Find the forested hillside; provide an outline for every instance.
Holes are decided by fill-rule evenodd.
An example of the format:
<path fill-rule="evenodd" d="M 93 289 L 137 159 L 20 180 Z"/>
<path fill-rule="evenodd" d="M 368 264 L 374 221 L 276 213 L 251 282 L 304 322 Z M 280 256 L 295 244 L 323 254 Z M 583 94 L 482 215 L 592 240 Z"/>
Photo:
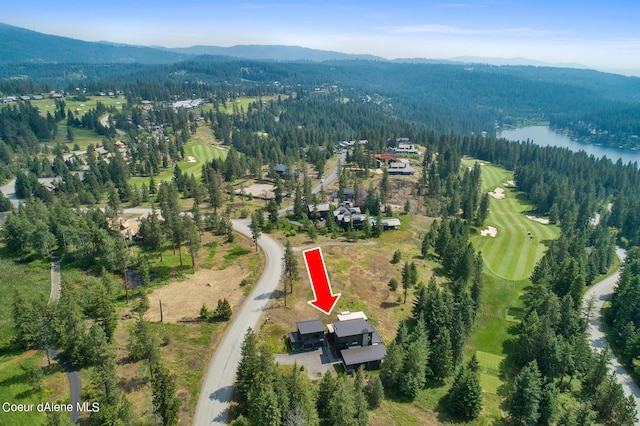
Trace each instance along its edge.
<path fill-rule="evenodd" d="M 275 367 L 269 348 L 255 343 L 256 335 L 247 332 L 238 379 L 237 422 L 281 424 L 292 419 L 313 424 L 366 424 L 369 410 L 385 405 L 414 408 L 430 392 L 444 395 L 431 409 L 446 419 L 505 418 L 516 424 L 632 424 L 636 411 L 606 370 L 606 358 L 588 348 L 582 292 L 612 267 L 616 243 L 630 248 L 640 244 L 640 172 L 636 166 L 592 158 L 584 154 L 494 138 L 495 126 L 542 120 L 574 132 L 585 128 L 592 136 L 607 128 L 607 137 L 620 145 L 632 140 L 637 122 L 637 81 L 580 71 L 557 72 L 544 69 L 348 61 L 282 63 L 201 57 L 166 65 L 65 65 L 47 66 L 25 64 L 0 66 L 0 89 L 7 103 L 0 108 L 0 181 L 15 180 L 15 195 L 24 202 L 18 209 L 1 196 L 0 209 L 8 211 L 1 235 L 6 252 L 26 263 L 33 259 L 48 262 L 55 251 L 65 266 L 93 275 L 91 285 L 70 287 L 49 310 L 44 300 L 32 301 L 18 290 L 13 297 L 12 351 L 54 346 L 64 350 L 77 366 L 94 370 L 91 392 L 106 408 L 91 418 L 102 423 L 129 422 L 133 408 L 116 384 L 115 341 L 127 350 L 127 362 L 144 362 L 139 386 L 148 392 L 144 410 L 150 409 L 151 382 L 155 410 L 166 399 L 162 420 L 171 425 L 193 412 L 193 399 L 176 400 L 176 379 L 161 361 L 158 338 L 142 317 L 149 308 L 148 286 L 198 271 L 201 262 L 211 267 L 216 251 L 226 244 L 225 269 L 246 252 L 242 247 L 228 247 L 235 239 L 231 220 L 251 217 L 252 240 L 271 231 L 281 239 L 304 235 L 298 242 L 341 239 L 347 242 L 373 238 L 386 243 L 381 216 L 395 214 L 391 204 L 400 202 L 404 223 L 418 216 L 431 226 L 410 231 L 420 245 L 401 269 L 402 295 L 381 304 L 399 324 L 395 338 L 389 338 L 380 376 L 332 379 L 329 374 L 318 384 L 302 378 L 296 368 L 283 372 Z M 483 412 L 478 361 L 470 340 L 488 302 L 482 291 L 487 280 L 495 280 L 473 242 L 491 213 L 489 195 L 482 191 L 482 165 L 463 166 L 465 156 L 512 171 L 519 194 L 561 231 L 558 240 L 541 242 L 540 260 L 524 287 L 522 308 L 498 352 L 507 355 L 496 368 L 505 388 L 491 390 L 491 413 Z M 636 291 L 637 249 L 632 249 L 611 312 L 614 335 L 630 364 L 637 360 L 638 316 L 620 304 L 620 298 Z M 319 218 L 318 205 L 346 201 L 346 188 L 366 218 L 359 229 Z M 416 175 L 391 178 L 388 165 L 376 162 L 375 154 L 394 152 L 403 137 L 420 148 L 420 153 L 400 154 Z M 140 221 L 139 236 L 129 235 L 123 209 L 137 207 L 153 211 Z M 116 332 L 121 308 L 137 319 L 126 331 Z M 245 192 L 253 184 L 273 187 L 273 196 Z M 324 176 L 336 169 L 338 180 L 330 189 L 322 187 Z M 199 383 L 181 383 L 182 395 L 192 396 Z M 6 96 L 44 94 L 43 99 L 10 99 Z M 288 218 L 279 218 L 279 208 L 292 204 Z M 220 301 L 222 316 L 228 321 L 231 308 Z M 199 99 L 193 108 L 174 102 Z M 204 305 L 199 320 L 213 319 Z M 203 257 L 202 236 L 210 239 Z M 35 332 L 44 323 L 52 323 L 44 332 Z M 141 285 L 128 287 L 130 275 Z M 389 294 L 399 286 L 389 280 Z M 251 286 L 251 276 L 241 286 Z"/>

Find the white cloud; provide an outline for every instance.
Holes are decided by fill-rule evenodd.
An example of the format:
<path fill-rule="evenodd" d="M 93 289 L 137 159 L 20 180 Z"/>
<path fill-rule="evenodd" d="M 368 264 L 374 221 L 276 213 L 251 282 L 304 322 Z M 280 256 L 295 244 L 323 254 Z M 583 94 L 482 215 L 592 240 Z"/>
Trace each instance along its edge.
<path fill-rule="evenodd" d="M 240 4 L 239 7 L 241 9 L 296 9 L 309 7 L 309 5 L 293 3 L 263 3 L 265 4 L 257 3 L 246 3 L 244 4 Z"/>
<path fill-rule="evenodd" d="M 464 28 L 455 26 L 432 24 L 409 26 L 402 26 L 388 27 L 384 29 L 386 32 L 398 34 L 429 34 L 452 35 L 489 35 L 493 36 L 508 35 L 515 35 L 531 37 L 568 35 L 568 31 L 562 30 L 546 30 L 527 28 L 500 28 L 492 29 Z"/>

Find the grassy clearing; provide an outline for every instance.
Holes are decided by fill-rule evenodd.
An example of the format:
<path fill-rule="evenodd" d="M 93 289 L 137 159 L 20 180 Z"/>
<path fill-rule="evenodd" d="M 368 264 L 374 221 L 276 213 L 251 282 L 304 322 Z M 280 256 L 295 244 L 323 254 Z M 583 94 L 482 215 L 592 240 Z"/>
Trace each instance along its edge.
<path fill-rule="evenodd" d="M 188 299 L 197 301 L 197 310 L 204 303 L 210 309 L 215 309 L 217 299 L 223 297 L 210 293 L 229 291 L 232 296 L 225 296 L 230 301 L 234 315 L 244 297 L 244 291 L 252 286 L 240 287 L 239 282 L 243 276 L 259 277 L 264 265 L 264 253 L 255 254 L 252 240 L 238 235 L 233 243 L 225 243 L 225 237 L 213 236 L 208 232 L 203 235 L 203 245 L 196 260 L 196 273 L 192 275 L 189 254 L 182 250 L 186 267 L 179 268 L 177 257 L 172 255 L 170 250 L 165 250 L 163 263 L 169 262 L 164 272 L 167 279 L 152 284 L 148 294 L 151 305 L 147 315 L 158 307 L 156 292 L 167 291 L 162 299 L 165 310 L 165 322 L 159 323 L 152 319 L 152 327 L 167 343 L 160 348 L 163 362 L 176 376 L 178 389 L 177 394 L 182 401 L 181 424 L 191 424 L 203 376 L 219 340 L 226 330 L 227 322 L 169 322 L 166 315 L 171 308 L 183 317 L 196 318 L 199 312 L 189 310 L 189 304 L 178 297 L 186 291 L 190 294 Z M 136 417 L 146 424 L 154 423 L 151 411 L 151 389 L 147 379 L 147 368 L 141 363 L 131 363 L 126 358 L 126 350 L 120 350 L 119 355 L 118 373 L 121 387 L 135 408 Z M 132 320 L 119 322 L 114 338 L 116 347 L 125 348 Z M 225 269 L 234 276 L 217 282 L 215 276 Z M 153 252 L 151 266 L 152 271 L 162 266 Z M 217 289 L 219 285 L 225 288 Z M 123 313 L 128 311 L 128 306 Z"/>
<path fill-rule="evenodd" d="M 3 247 L 0 252 L 0 291 L 4 296 L 0 298 L 0 348 L 7 346 L 14 335 L 12 315 L 13 295 L 15 290 L 19 290 L 27 299 L 41 299 L 48 300 L 50 291 L 50 264 L 46 261 L 42 260 L 38 260 L 28 263 L 18 263 L 11 258 L 11 254 Z"/>
<path fill-rule="evenodd" d="M 70 108 L 74 113 L 74 115 L 79 115 L 80 117 L 90 110 L 96 108 L 98 102 L 100 102 L 107 107 L 115 106 L 115 107 L 119 108 L 126 103 L 126 98 L 118 98 L 108 97 L 90 97 L 85 101 L 79 101 L 68 98 L 64 99 L 65 105 L 65 114 Z M 45 115 L 49 112 L 53 115 L 56 108 L 54 99 L 45 99 L 41 100 L 30 100 L 31 104 L 39 109 L 41 113 Z"/>
<path fill-rule="evenodd" d="M 71 151 L 76 143 L 82 150 L 86 150 L 89 144 L 93 144 L 94 147 L 102 144 L 103 137 L 97 134 L 95 131 L 87 129 L 73 127 L 72 130 L 74 136 L 74 140 L 70 143 L 67 139 L 67 125 L 64 123 L 58 123 L 57 128 L 57 134 L 54 143 L 48 143 L 48 145 L 52 145 L 58 143 L 66 145 Z"/>
<path fill-rule="evenodd" d="M 271 95 L 273 96 L 255 97 L 240 97 L 226 103 L 226 108 L 220 108 L 229 114 L 232 114 L 234 110 L 234 106 L 239 110 L 247 111 L 250 104 L 254 103 L 260 100 L 264 102 L 274 101 L 278 99 L 278 95 Z M 208 104 L 203 106 L 203 110 L 207 111 L 212 109 L 214 105 Z"/>
<path fill-rule="evenodd" d="M 177 163 L 183 174 L 189 175 L 193 174 L 198 180 L 201 176 L 201 172 L 202 166 L 215 158 L 226 158 L 227 150 L 223 147 L 211 145 L 213 139 L 210 128 L 200 127 L 197 132 L 185 146 L 185 158 Z M 157 185 L 161 181 L 167 181 L 173 179 L 173 168 L 171 167 L 157 175 L 154 179 Z M 143 182 L 148 186 L 150 177 L 136 177 L 131 179 L 131 183 L 140 186 Z M 188 157 L 193 157 L 192 161 L 188 161 Z"/>
<path fill-rule="evenodd" d="M 34 405 L 31 412 L 4 412 L 4 410 L 0 410 L 0 424 L 22 426 L 28 426 L 36 424 L 43 424 L 46 416 L 42 413 L 38 413 L 35 406 L 44 400 L 48 393 L 48 389 L 45 387 L 38 391 L 34 389 L 29 383 L 27 375 L 27 371 L 31 365 L 39 364 L 42 358 L 42 354 L 34 351 L 23 353 L 8 351 L 4 351 L 0 356 L 0 403 L 9 402 L 13 404 L 21 404 Z M 47 368 L 44 373 L 47 374 Z"/>

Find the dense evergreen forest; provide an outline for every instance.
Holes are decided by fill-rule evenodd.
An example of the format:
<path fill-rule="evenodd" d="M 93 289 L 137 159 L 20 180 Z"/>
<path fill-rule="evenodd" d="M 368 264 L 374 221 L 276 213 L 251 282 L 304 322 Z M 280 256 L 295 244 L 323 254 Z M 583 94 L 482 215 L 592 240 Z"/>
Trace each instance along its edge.
<path fill-rule="evenodd" d="M 327 89 L 338 90 L 345 98 L 377 102 L 401 118 L 424 123 L 441 132 L 476 133 L 486 132 L 493 135 L 497 126 L 514 126 L 527 121 L 547 121 L 555 128 L 587 142 L 631 148 L 637 146 L 640 127 L 637 117 L 640 99 L 640 85 L 637 79 L 585 70 L 532 67 L 499 67 L 483 65 L 429 64 L 394 63 L 366 60 L 311 62 L 263 62 L 224 57 L 200 56 L 180 62 L 163 65 L 116 64 L 13 64 L 0 66 L 0 92 L 6 95 L 46 93 L 54 89 L 63 89 L 72 94 L 79 88 L 92 93 L 120 91 L 130 100 L 168 101 L 174 97 L 189 98 L 222 99 L 221 91 L 233 94 L 240 91 L 266 95 L 282 89 L 302 86 L 310 90 Z"/>

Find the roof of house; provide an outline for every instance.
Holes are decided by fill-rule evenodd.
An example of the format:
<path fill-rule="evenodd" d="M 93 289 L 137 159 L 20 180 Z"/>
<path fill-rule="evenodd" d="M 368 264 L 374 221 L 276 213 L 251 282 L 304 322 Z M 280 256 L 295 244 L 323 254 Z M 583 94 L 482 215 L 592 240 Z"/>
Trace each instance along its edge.
<path fill-rule="evenodd" d="M 347 366 L 360 364 L 373 361 L 379 361 L 383 359 L 386 353 L 386 351 L 383 345 L 371 345 L 373 346 L 353 347 L 341 351 L 344 362 Z"/>
<path fill-rule="evenodd" d="M 408 174 L 413 174 L 415 171 L 411 166 L 410 164 L 401 162 L 397 162 L 399 163 L 390 163 L 388 167 L 388 172 L 391 174 L 395 173 Z"/>
<path fill-rule="evenodd" d="M 362 318 L 355 319 L 346 321 L 341 321 L 333 323 L 334 328 L 336 336 L 340 338 L 341 337 L 352 336 L 362 334 L 363 332 L 372 333 L 376 330 Z"/>
<path fill-rule="evenodd" d="M 307 209 L 311 212 L 313 212 L 316 208 L 318 212 L 328 212 L 330 209 L 330 204 L 328 203 L 319 203 L 317 205 L 309 204 Z"/>
<path fill-rule="evenodd" d="M 287 168 L 286 165 L 282 164 L 277 164 L 274 168 L 275 171 L 278 172 L 285 172 Z"/>
<path fill-rule="evenodd" d="M 375 158 L 382 161 L 388 162 L 397 162 L 398 160 L 398 158 L 396 156 L 386 152 L 385 153 L 379 154 L 375 154 Z"/>
<path fill-rule="evenodd" d="M 397 218 L 390 218 L 386 219 L 382 219 L 382 224 L 385 226 L 400 226 L 401 224 L 399 219 Z"/>
<path fill-rule="evenodd" d="M 297 326 L 298 330 L 301 334 L 310 334 L 315 333 L 324 332 L 325 328 L 323 324 L 320 320 L 309 320 L 307 321 L 297 322 Z"/>

